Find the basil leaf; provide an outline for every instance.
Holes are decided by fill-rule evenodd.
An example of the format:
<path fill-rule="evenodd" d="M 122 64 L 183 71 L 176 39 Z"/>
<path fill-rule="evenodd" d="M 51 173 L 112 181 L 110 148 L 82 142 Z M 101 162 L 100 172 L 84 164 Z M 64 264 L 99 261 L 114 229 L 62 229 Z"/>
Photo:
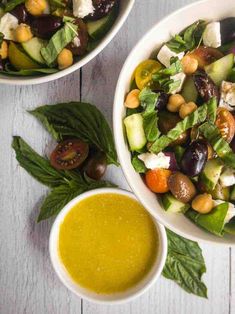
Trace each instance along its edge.
<path fill-rule="evenodd" d="M 201 280 L 202 275 L 206 272 L 206 268 L 204 259 L 200 248 L 196 242 L 188 240 L 184 238 L 177 235 L 170 230 L 166 230 L 167 232 L 168 244 L 168 253 L 166 263 L 162 273 L 164 277 L 173 280 L 178 284 L 186 291 L 202 297 L 207 298 L 207 289 L 205 285 Z"/>
<path fill-rule="evenodd" d="M 50 40 L 46 47 L 41 48 L 41 53 L 44 59 L 48 66 L 52 66 L 56 59 L 58 55 L 62 50 L 65 46 L 66 47 L 77 35 L 78 26 L 70 22 L 66 22 L 63 28 L 62 28 L 55 33 Z"/>
<path fill-rule="evenodd" d="M 24 0 L 9 0 L 11 1 L 7 1 L 6 5 L 5 3 L 4 11 L 7 12 L 12 11 L 14 8 L 20 4 L 24 3 L 26 1 Z"/>
<path fill-rule="evenodd" d="M 141 105 L 144 110 L 143 116 L 153 112 L 155 109 L 156 105 L 159 95 L 159 93 L 157 93 L 153 92 L 150 88 L 146 87 L 140 92 L 139 97 L 141 104 Z"/>
<path fill-rule="evenodd" d="M 1 71 L 1 73 L 7 75 L 22 76 L 39 75 L 48 74 L 52 74 L 57 72 L 60 70 L 53 68 L 48 68 L 30 69 L 23 69 L 18 71 L 12 70 L 11 69 L 8 65 L 6 65 L 5 70 L 6 71 Z"/>
<path fill-rule="evenodd" d="M 38 119 L 57 141 L 61 141 L 67 137 L 73 137 L 81 139 L 91 145 L 95 146 L 106 154 L 108 163 L 118 165 L 117 159 L 117 155 L 111 130 L 107 122 L 101 112 L 94 106 L 90 104 L 78 102 L 73 102 L 69 103 L 64 103 L 53 105 L 46 105 L 38 108 L 30 112 L 32 114 Z"/>
<path fill-rule="evenodd" d="M 49 187 L 55 187 L 65 182 L 65 177 L 62 172 L 57 171 L 51 166 L 49 161 L 36 153 L 22 138 L 18 136 L 14 136 L 13 139 L 12 146 L 15 151 L 16 155 L 16 159 L 17 159 L 21 167 L 22 167 L 32 176 L 37 180 L 43 184 Z"/>
<path fill-rule="evenodd" d="M 160 132 L 158 128 L 158 123 L 157 125 L 158 120 L 157 111 L 153 111 L 155 112 L 150 113 L 147 115 L 143 115 L 143 126 L 146 137 L 148 142 L 153 142 L 160 136 Z"/>
<path fill-rule="evenodd" d="M 201 214 L 194 211 L 192 209 L 185 213 L 186 216 L 195 223 L 199 226 L 214 234 L 218 236 L 223 236 L 224 232 L 225 220 L 228 210 L 229 204 L 225 202 L 215 207 L 210 213 L 206 214 Z"/>
<path fill-rule="evenodd" d="M 131 161 L 134 168 L 136 172 L 141 173 L 145 173 L 147 169 L 145 166 L 144 162 L 143 161 L 139 159 L 137 155 L 135 155 L 133 156 Z"/>

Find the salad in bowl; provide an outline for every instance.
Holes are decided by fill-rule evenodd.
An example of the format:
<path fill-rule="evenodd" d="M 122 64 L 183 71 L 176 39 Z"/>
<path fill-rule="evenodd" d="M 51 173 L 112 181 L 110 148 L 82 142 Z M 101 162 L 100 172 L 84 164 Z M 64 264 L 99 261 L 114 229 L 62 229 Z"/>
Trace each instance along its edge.
<path fill-rule="evenodd" d="M 85 55 L 95 49 L 99 43 L 113 25 L 119 13 L 119 0 L 9 0 L 3 2 L 0 9 L 0 73 L 4 75 L 19 76 L 45 75 L 54 73 L 68 68 L 78 61 Z"/>
<path fill-rule="evenodd" d="M 125 109 L 124 128 L 131 157 L 132 166 L 141 176 L 148 189 L 155 194 L 167 215 L 183 215 L 198 226 L 208 232 L 221 237 L 228 233 L 235 236 L 235 63 L 235 16 L 217 20 L 198 20 L 191 24 L 162 44 L 160 48 L 153 52 L 150 58 L 140 62 L 132 74 L 131 86 L 126 96 L 124 104 Z"/>

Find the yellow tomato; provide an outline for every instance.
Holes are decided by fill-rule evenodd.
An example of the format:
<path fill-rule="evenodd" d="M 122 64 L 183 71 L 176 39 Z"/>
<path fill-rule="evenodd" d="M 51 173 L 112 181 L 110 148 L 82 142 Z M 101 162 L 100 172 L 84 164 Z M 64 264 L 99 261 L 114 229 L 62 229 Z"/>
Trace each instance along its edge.
<path fill-rule="evenodd" d="M 152 75 L 157 72 L 162 68 L 162 66 L 158 61 L 149 59 L 150 60 L 146 60 L 139 64 L 135 71 L 135 79 L 137 87 L 141 90 L 145 87 L 151 85 L 152 79 Z"/>

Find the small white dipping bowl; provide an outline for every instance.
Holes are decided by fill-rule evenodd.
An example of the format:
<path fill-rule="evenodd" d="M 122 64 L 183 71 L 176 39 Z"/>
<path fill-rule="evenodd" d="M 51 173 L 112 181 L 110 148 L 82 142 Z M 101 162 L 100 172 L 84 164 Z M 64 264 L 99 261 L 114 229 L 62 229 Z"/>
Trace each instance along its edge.
<path fill-rule="evenodd" d="M 235 245 L 235 237 L 231 235 L 227 235 L 223 238 L 218 237 L 203 230 L 198 227 L 182 214 L 174 214 L 166 213 L 160 204 L 155 194 L 149 190 L 138 173 L 136 173 L 131 163 L 130 154 L 124 133 L 123 124 L 123 119 L 125 116 L 125 111 L 124 102 L 126 94 L 129 90 L 132 75 L 138 64 L 144 60 L 149 58 L 153 52 L 160 48 L 162 44 L 170 39 L 172 35 L 176 34 L 194 22 L 200 19 L 211 20 L 217 21 L 230 16 L 235 16 L 235 0 L 229 0 L 224 1 L 214 0 L 202 0 L 194 3 L 183 8 L 168 16 L 158 23 L 142 38 L 129 55 L 121 71 L 117 85 L 114 102 L 113 121 L 114 133 L 117 152 L 122 168 L 127 180 L 133 191 L 147 210 L 161 223 L 173 231 L 180 235 L 193 240 L 202 240 L 216 244 L 231 245 Z"/>
<path fill-rule="evenodd" d="M 148 274 L 134 287 L 122 293 L 108 294 L 109 295 L 101 294 L 97 294 L 82 287 L 72 280 L 72 279 L 66 270 L 59 256 L 58 243 L 60 227 L 65 217 L 72 208 L 72 207 L 88 197 L 100 194 L 114 193 L 115 194 L 124 195 L 136 200 L 136 197 L 131 193 L 127 191 L 115 188 L 102 188 L 87 192 L 75 198 L 67 204 L 64 208 L 58 215 L 55 220 L 51 230 L 49 242 L 49 249 L 51 261 L 54 269 L 59 278 L 65 286 L 79 297 L 98 303 L 107 303 L 112 304 L 126 302 L 137 297 L 146 291 L 149 287 L 153 285 L 161 274 L 162 271 L 165 264 L 167 253 L 167 240 L 165 228 L 153 219 L 158 235 L 159 243 L 158 252 L 154 264 Z"/>
<path fill-rule="evenodd" d="M 0 84 L 17 85 L 31 85 L 44 83 L 58 79 L 67 75 L 79 69 L 90 61 L 102 51 L 111 41 L 118 32 L 125 22 L 134 4 L 135 0 L 121 0 L 120 3 L 119 13 L 117 18 L 114 24 L 107 34 L 103 38 L 95 49 L 94 49 L 71 66 L 66 69 L 57 72 L 53 74 L 41 76 L 30 76 L 26 77 L 14 76 L 9 76 L 0 74 Z"/>

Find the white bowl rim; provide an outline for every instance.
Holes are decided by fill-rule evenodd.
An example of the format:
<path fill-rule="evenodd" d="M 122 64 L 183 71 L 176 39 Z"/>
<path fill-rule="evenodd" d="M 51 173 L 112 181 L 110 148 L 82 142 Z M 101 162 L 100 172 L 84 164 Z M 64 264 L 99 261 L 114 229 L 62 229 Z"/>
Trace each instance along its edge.
<path fill-rule="evenodd" d="M 5 79 L 4 77 L 0 77 L 0 84 L 13 85 L 17 86 L 17 85 L 21 86 L 28 85 L 33 85 L 45 83 L 59 79 L 72 73 L 79 69 L 85 65 L 98 55 L 112 40 L 116 35 L 124 24 L 131 11 L 132 8 L 136 0 L 128 0 L 128 3 L 124 11 L 120 16 L 119 20 L 114 24 L 112 28 L 102 39 L 98 46 L 86 55 L 80 60 L 75 63 L 71 66 L 66 69 L 57 72 L 53 74 L 50 74 L 39 77 L 35 77 L 31 76 L 20 79 L 21 77 L 18 78 L 11 75 L 11 79 Z"/>
<path fill-rule="evenodd" d="M 190 8 L 199 6 L 199 5 L 211 1 L 209 0 L 201 0 L 186 5 L 180 8 L 165 16 L 161 19 L 149 29 L 145 33 L 132 49 L 128 55 L 124 63 L 120 72 L 116 87 L 114 99 L 113 114 L 113 128 L 116 150 L 117 148 L 117 154 L 125 177 L 134 194 L 135 194 L 137 198 L 156 220 L 166 228 L 167 228 L 179 235 L 193 241 L 200 241 L 205 243 L 209 243 L 214 245 L 226 247 L 235 247 L 235 242 L 227 241 L 229 242 L 219 242 L 214 240 L 207 239 L 203 239 L 193 235 L 186 233 L 182 230 L 167 222 L 156 214 L 152 208 L 147 205 L 143 197 L 139 196 L 135 186 L 132 181 L 131 176 L 128 172 L 127 168 L 120 149 L 118 144 L 119 138 L 124 135 L 119 134 L 119 123 L 117 118 L 116 120 L 117 113 L 117 109 L 119 105 L 119 91 L 122 85 L 122 79 L 123 75 L 126 71 L 126 66 L 130 61 L 133 57 L 132 56 L 137 49 L 142 46 L 142 41 L 143 43 L 150 33 L 166 20 L 170 19 L 176 15 L 180 13 L 185 11 Z M 203 228 L 202 231 L 207 232 L 203 230 Z"/>
<path fill-rule="evenodd" d="M 55 249 L 55 240 L 58 236 L 59 227 L 64 218 L 74 205 L 85 199 L 95 195 L 104 194 L 113 194 L 125 195 L 137 201 L 139 201 L 133 193 L 123 189 L 117 188 L 101 188 L 85 192 L 76 197 L 67 204 L 60 212 L 57 216 L 53 224 L 50 232 L 49 241 L 49 249 L 50 259 L 54 270 L 61 282 L 72 292 L 77 296 L 91 302 L 99 304 L 120 304 L 125 303 L 137 298 L 148 290 L 158 279 L 161 274 L 165 264 L 167 255 L 167 238 L 165 229 L 163 225 L 159 224 L 153 216 L 151 216 L 158 234 L 159 240 L 159 246 L 160 250 L 157 254 L 155 264 L 158 263 L 158 267 L 155 266 L 154 272 L 152 276 L 139 290 L 128 296 L 113 300 L 99 300 L 90 296 L 86 294 L 85 289 L 82 290 L 85 292 L 78 291 L 72 287 L 65 281 L 58 268 L 58 264 L 54 257 L 53 253 L 52 253 Z M 69 275 L 66 276 L 69 278 Z"/>

